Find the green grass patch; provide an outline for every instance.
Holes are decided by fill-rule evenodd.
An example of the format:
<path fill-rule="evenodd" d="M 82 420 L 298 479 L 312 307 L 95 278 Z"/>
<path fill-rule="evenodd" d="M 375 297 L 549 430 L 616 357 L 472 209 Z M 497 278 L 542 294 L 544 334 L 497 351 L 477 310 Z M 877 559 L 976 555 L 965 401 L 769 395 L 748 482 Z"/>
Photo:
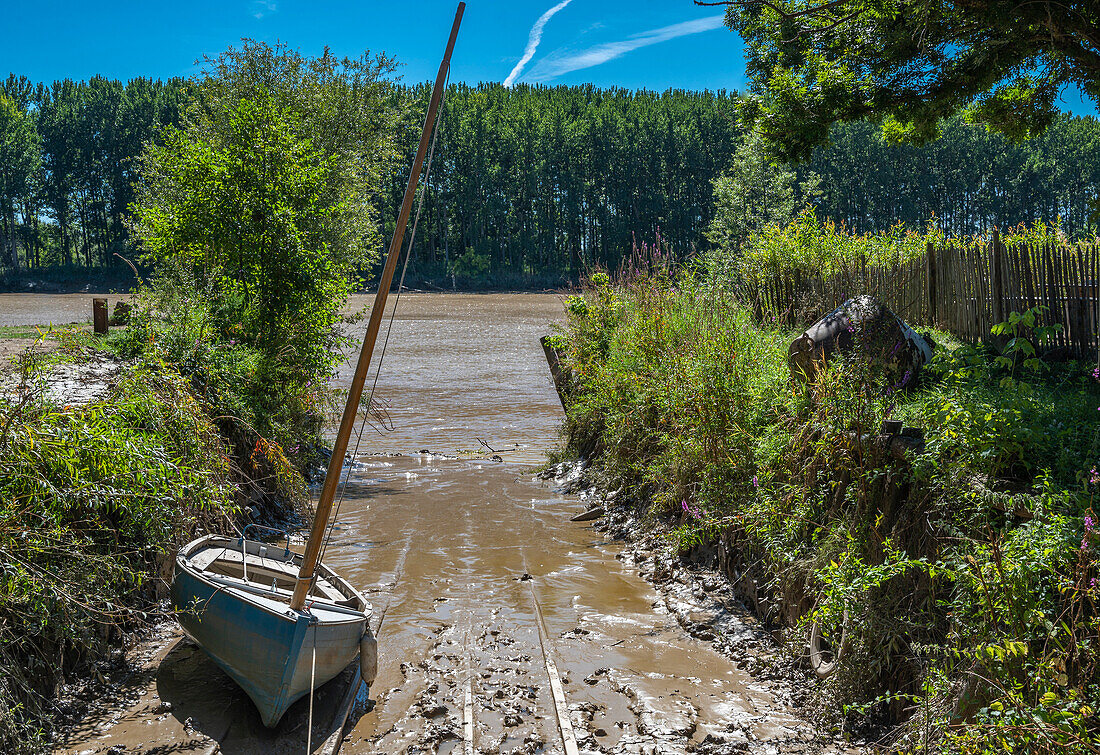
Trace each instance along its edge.
<path fill-rule="evenodd" d="M 90 331 L 90 321 L 76 323 L 71 323 L 63 325 L 51 324 L 0 326 L 0 340 L 13 339 L 57 339 L 62 337 L 61 331 L 75 332 L 87 329 Z"/>

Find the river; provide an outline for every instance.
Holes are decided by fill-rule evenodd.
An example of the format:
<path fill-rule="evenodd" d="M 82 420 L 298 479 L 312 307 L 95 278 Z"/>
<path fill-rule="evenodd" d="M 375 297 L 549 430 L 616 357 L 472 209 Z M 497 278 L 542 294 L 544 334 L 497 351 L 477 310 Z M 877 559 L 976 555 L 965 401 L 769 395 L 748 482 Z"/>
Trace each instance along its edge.
<path fill-rule="evenodd" d="M 538 340 L 564 317 L 561 296 L 542 294 L 404 294 L 398 303 L 375 394 L 386 415 L 365 427 L 325 561 L 367 594 L 376 608 L 380 674 L 356 713 L 342 753 L 452 752 L 565 752 L 549 679 L 556 667 L 571 728 L 583 751 L 652 752 L 803 751 L 815 738 L 774 692 L 704 641 L 690 637 L 616 541 L 608 540 L 593 524 L 568 521 L 585 503 L 537 477 L 534 468 L 557 443 L 563 415 Z M 276 731 L 263 730 L 254 711 L 218 670 L 181 642 L 149 672 L 161 700 L 174 702 L 171 715 L 151 706 L 126 726 L 92 728 L 67 742 L 68 752 L 94 752 L 113 743 L 148 753 L 191 736 L 227 753 L 293 751 L 278 744 L 300 734 L 306 701 L 299 702 Z M 344 365 L 338 381 L 345 385 L 352 367 Z M 357 339 L 366 327 L 362 320 L 351 329 Z M 352 310 L 367 305 L 366 298 L 355 298 Z M 540 637 L 539 608 L 546 628 Z"/>

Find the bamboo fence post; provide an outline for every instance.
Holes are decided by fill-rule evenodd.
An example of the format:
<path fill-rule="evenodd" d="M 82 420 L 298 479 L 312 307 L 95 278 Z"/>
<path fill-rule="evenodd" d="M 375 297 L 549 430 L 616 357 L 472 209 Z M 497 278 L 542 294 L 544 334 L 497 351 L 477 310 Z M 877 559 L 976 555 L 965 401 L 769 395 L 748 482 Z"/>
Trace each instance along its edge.
<path fill-rule="evenodd" d="M 994 226 L 992 236 L 990 260 L 992 291 L 991 290 L 993 325 L 1005 321 L 1004 304 L 1004 291 L 1002 273 L 1002 249 L 998 227 Z"/>
<path fill-rule="evenodd" d="M 932 242 L 927 242 L 926 249 L 926 258 L 927 298 L 930 320 L 933 325 L 937 324 L 937 284 L 936 255 L 935 248 Z"/>

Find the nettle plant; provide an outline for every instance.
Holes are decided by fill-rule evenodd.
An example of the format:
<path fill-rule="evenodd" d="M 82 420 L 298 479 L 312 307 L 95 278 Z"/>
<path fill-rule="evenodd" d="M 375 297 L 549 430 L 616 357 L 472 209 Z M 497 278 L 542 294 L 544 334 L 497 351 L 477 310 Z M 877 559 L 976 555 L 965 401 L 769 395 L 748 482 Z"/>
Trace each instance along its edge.
<path fill-rule="evenodd" d="M 1036 375 L 1047 367 L 1036 350 L 1064 328 L 1061 324 L 1039 325 L 1040 318 L 1048 308 L 1044 306 L 1036 306 L 1021 312 L 1011 311 L 1008 320 L 992 326 L 991 331 L 994 336 L 1009 337 L 999 356 L 994 359 L 994 364 L 1008 370 L 1009 374 L 1000 381 L 1001 387 L 1010 387 L 1017 384 L 1016 374 L 1019 367 Z"/>

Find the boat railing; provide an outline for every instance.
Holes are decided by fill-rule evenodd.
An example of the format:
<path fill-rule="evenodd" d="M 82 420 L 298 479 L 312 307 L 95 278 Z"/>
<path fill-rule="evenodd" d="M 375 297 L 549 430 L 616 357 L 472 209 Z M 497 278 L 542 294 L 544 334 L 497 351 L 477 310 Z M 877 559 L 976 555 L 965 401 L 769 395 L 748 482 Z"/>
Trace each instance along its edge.
<path fill-rule="evenodd" d="M 275 597 L 289 599 L 292 595 L 292 591 L 280 589 L 265 589 L 237 578 L 219 575 L 205 574 L 205 578 L 224 588 L 233 588 L 257 596 L 267 598 Z M 368 611 L 356 609 L 350 606 L 346 606 L 332 600 L 311 595 L 309 604 L 302 612 L 309 613 L 309 606 L 317 605 L 325 608 L 326 610 L 360 618 L 369 615 Z M 370 602 L 359 596 L 365 606 L 369 606 Z"/>
<path fill-rule="evenodd" d="M 247 571 L 247 532 L 252 528 L 282 535 L 286 537 L 286 543 L 284 557 L 289 556 L 291 552 L 290 548 L 291 534 L 287 530 L 254 523 L 250 523 L 242 529 L 238 542 L 241 548 L 242 558 L 242 568 L 243 578 L 246 582 L 248 578 Z"/>

